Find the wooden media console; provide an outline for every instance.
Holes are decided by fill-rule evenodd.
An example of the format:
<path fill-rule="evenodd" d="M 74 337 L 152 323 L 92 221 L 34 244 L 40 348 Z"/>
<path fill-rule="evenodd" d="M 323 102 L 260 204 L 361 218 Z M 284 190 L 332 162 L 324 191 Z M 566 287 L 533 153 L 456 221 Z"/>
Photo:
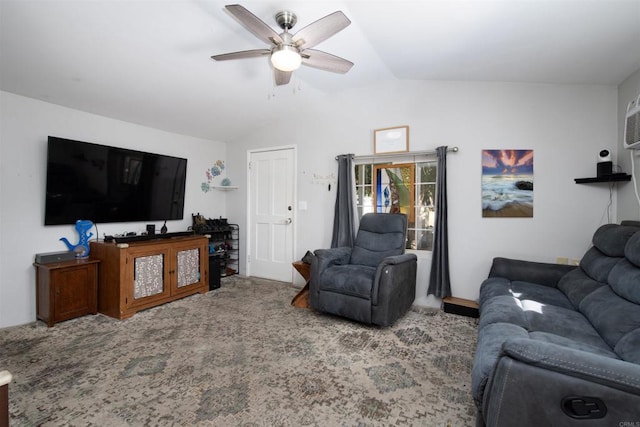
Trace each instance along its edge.
<path fill-rule="evenodd" d="M 138 311 L 146 309 L 197 293 L 205 293 L 209 290 L 208 253 L 208 239 L 204 236 L 188 236 L 157 239 L 127 243 L 103 242 L 91 242 L 90 254 L 92 258 L 99 259 L 98 304 L 98 312 L 119 319 L 129 318 Z"/>

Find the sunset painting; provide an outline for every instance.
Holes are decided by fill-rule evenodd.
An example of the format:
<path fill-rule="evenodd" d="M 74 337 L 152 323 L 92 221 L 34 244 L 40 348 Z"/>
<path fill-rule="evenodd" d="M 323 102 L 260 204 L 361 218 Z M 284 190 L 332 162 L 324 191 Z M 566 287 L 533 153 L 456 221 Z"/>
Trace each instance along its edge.
<path fill-rule="evenodd" d="M 482 150 L 482 217 L 533 217 L 533 150 Z"/>

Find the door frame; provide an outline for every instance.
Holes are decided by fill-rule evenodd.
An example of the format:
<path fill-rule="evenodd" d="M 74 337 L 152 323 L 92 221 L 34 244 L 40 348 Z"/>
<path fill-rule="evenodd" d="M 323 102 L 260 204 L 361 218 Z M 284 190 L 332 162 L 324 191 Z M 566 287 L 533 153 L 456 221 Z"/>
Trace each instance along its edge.
<path fill-rule="evenodd" d="M 293 181 L 293 193 L 292 210 L 291 212 L 293 225 L 292 236 L 292 257 L 295 258 L 297 251 L 297 191 L 298 185 L 297 175 L 298 177 L 297 168 L 298 161 L 297 154 L 297 145 L 286 145 L 247 150 L 246 163 L 246 172 L 247 192 L 246 205 L 247 209 L 246 222 L 246 230 L 247 235 L 246 239 L 245 264 L 246 276 L 251 278 L 251 252 L 253 245 L 251 230 L 251 204 L 252 196 L 250 163 L 253 153 L 259 153 L 288 150 L 292 150 L 293 157 L 292 174 L 291 178 Z M 293 283 L 293 266 L 291 272 L 291 280 Z M 295 261 L 292 258 L 291 262 Z"/>

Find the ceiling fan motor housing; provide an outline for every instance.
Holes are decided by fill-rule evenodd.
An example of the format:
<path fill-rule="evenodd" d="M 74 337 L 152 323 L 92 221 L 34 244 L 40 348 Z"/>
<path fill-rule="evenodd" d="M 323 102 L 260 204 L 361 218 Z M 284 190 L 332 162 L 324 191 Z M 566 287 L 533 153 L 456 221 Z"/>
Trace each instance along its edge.
<path fill-rule="evenodd" d="M 287 11 L 279 11 L 275 16 L 276 21 L 280 28 L 287 31 L 294 27 L 297 22 L 297 16 L 293 12 Z"/>

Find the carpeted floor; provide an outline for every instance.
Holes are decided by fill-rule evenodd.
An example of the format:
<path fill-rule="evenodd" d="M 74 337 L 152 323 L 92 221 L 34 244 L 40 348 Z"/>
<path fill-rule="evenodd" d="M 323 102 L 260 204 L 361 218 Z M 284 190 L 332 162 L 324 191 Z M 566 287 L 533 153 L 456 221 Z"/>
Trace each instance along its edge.
<path fill-rule="evenodd" d="M 9 370 L 14 377 L 10 387 L 10 426 L 197 426 L 399 426 L 470 426 L 475 424 L 475 411 L 470 392 L 470 375 L 476 339 L 476 320 L 437 311 L 412 311 L 390 328 L 371 327 L 289 305 L 297 289 L 290 284 L 235 276 L 223 280 L 222 288 L 203 295 L 193 296 L 139 313 L 124 322 L 101 315 L 80 317 L 49 328 L 42 322 L 0 330 L 0 370 Z"/>

